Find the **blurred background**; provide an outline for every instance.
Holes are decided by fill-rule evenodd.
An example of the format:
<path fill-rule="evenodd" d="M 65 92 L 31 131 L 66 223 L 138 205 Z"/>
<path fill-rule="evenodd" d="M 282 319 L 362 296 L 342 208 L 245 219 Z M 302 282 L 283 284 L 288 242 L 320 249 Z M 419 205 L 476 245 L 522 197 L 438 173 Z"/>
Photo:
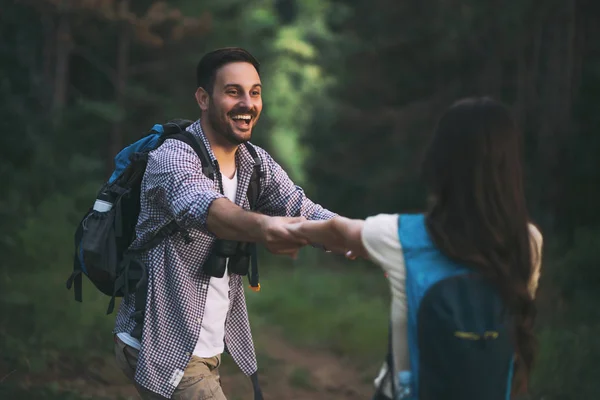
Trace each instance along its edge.
<path fill-rule="evenodd" d="M 419 180 L 419 160 L 438 115 L 458 97 L 490 94 L 511 106 L 525 133 L 528 197 L 531 214 L 545 238 L 538 306 L 539 355 L 530 400 L 600 399 L 600 321 L 599 305 L 600 191 L 600 111 L 600 2 L 591 0 L 420 0 L 200 0 L 3 0 L 0 13 L 0 399 L 135 399 L 135 392 L 113 363 L 111 331 L 115 315 L 104 315 L 108 300 L 86 284 L 81 305 L 64 286 L 72 268 L 73 236 L 77 224 L 113 167 L 113 156 L 126 145 L 138 139 L 154 125 L 175 118 L 197 119 L 198 111 L 194 100 L 196 64 L 204 52 L 223 46 L 244 46 L 261 60 L 265 107 L 252 141 L 266 148 L 313 200 L 341 214 L 358 218 L 378 213 L 418 211 L 424 207 L 424 192 Z M 379 268 L 364 262 L 351 262 L 307 248 L 296 262 L 261 254 L 262 292 L 247 295 L 266 399 L 369 399 L 372 392 L 372 379 L 385 356 L 389 302 L 387 282 Z M 249 382 L 227 358 L 222 377 L 229 400 L 249 399 Z"/>

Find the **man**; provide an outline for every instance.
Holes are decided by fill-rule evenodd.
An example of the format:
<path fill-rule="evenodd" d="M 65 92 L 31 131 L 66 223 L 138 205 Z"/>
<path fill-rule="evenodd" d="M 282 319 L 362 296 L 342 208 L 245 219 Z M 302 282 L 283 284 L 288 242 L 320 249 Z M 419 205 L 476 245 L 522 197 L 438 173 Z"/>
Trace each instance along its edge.
<path fill-rule="evenodd" d="M 198 65 L 196 99 L 201 111 L 201 118 L 186 129 L 206 145 L 218 174 L 214 181 L 203 175 L 201 161 L 191 147 L 181 141 L 169 140 L 150 153 L 146 171 L 141 188 L 141 208 L 137 228 L 138 242 L 143 242 L 161 227 L 174 219 L 189 232 L 189 237 L 171 236 L 141 257 L 148 270 L 147 296 L 140 341 L 131 335 L 136 323 L 134 319 L 135 299 L 131 296 L 122 302 L 115 325 L 115 353 L 119 366 L 134 383 L 143 399 L 225 399 L 220 384 L 218 370 L 225 347 L 245 374 L 253 375 L 258 369 L 249 325 L 241 275 L 225 273 L 222 278 L 206 275 L 202 268 L 216 239 L 261 243 L 274 254 L 294 256 L 307 241 L 288 230 L 288 224 L 305 219 L 322 220 L 334 218 L 334 214 L 306 198 L 301 188 L 295 186 L 283 169 L 261 148 L 255 147 L 261 161 L 263 174 L 256 212 L 248 212 L 249 203 L 246 195 L 254 162 L 244 143 L 249 141 L 262 109 L 261 84 L 258 62 L 252 55 L 240 48 L 226 48 L 214 51 L 204 56 Z"/>

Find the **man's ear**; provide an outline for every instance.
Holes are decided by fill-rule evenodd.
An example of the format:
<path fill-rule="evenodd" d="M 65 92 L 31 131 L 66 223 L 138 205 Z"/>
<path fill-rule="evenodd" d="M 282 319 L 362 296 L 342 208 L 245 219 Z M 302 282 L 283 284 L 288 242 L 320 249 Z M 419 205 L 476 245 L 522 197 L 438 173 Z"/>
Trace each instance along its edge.
<path fill-rule="evenodd" d="M 197 103 L 202 111 L 207 111 L 209 106 L 210 98 L 209 94 L 208 93 L 204 88 L 200 87 L 196 89 L 195 96 Z"/>

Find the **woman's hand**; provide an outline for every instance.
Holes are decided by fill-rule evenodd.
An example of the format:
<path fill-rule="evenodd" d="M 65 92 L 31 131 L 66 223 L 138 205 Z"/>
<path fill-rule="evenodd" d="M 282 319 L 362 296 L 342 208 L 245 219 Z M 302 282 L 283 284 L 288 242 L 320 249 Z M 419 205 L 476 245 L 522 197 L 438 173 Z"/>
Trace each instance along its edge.
<path fill-rule="evenodd" d="M 311 244 L 324 246 L 327 250 L 340 254 L 344 254 L 347 258 L 352 259 L 359 257 L 367 259 L 368 255 L 362 243 L 361 236 L 364 221 L 350 219 L 343 217 L 336 217 L 327 221 L 306 221 L 287 225 L 288 230 L 292 233 L 309 241 Z"/>

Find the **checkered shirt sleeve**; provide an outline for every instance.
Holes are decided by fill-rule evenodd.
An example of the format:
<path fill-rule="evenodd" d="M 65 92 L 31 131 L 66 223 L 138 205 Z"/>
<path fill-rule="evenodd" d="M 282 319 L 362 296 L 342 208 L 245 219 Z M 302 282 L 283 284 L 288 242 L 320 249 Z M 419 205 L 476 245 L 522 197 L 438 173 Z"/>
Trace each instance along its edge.
<path fill-rule="evenodd" d="M 295 185 L 288 175 L 278 163 L 262 148 L 255 146 L 263 162 L 265 176 L 261 193 L 257 206 L 258 211 L 266 215 L 275 216 L 285 216 L 292 217 L 303 216 L 309 220 L 325 220 L 333 218 L 335 214 L 310 200 L 305 194 L 304 190 L 299 186 Z"/>
<path fill-rule="evenodd" d="M 154 151 L 150 152 L 145 177 L 148 201 L 157 206 L 163 208 L 174 217 L 180 227 L 185 229 L 194 228 L 206 230 L 206 222 L 209 208 L 214 200 L 225 197 L 216 190 L 215 182 L 201 173 L 202 167 L 200 160 L 191 147 L 179 140 L 167 139 L 164 144 Z"/>

